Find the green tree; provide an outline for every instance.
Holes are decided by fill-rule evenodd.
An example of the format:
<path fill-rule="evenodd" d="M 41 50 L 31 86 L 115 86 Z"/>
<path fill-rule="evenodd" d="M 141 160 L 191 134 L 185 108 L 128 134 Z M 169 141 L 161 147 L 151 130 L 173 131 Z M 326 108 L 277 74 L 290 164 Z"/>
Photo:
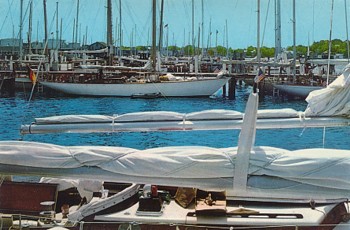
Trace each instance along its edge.
<path fill-rule="evenodd" d="M 222 56 L 226 56 L 226 55 L 227 51 L 226 53 L 227 49 L 225 47 L 221 46 L 217 46 L 217 51 L 218 55 Z"/>
<path fill-rule="evenodd" d="M 261 57 L 274 57 L 275 49 L 276 48 L 271 48 L 267 47 L 263 46 L 265 47 L 261 47 Z"/>
<path fill-rule="evenodd" d="M 188 56 L 193 55 L 194 54 L 194 50 L 192 46 L 190 45 L 188 45 L 184 47 L 184 54 Z"/>
<path fill-rule="evenodd" d="M 248 48 L 247 46 L 246 55 L 249 57 L 255 57 L 257 55 L 257 51 L 255 47 L 251 46 L 249 46 Z"/>

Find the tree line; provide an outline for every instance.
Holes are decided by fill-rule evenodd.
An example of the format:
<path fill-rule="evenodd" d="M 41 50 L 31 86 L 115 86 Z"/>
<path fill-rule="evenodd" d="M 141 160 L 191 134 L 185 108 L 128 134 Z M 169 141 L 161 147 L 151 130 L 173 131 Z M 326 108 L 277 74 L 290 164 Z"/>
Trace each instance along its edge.
<path fill-rule="evenodd" d="M 253 46 L 249 46 L 245 49 L 235 49 L 229 48 L 227 53 L 227 48 L 222 46 L 218 46 L 216 47 L 212 47 L 205 49 L 207 55 L 212 56 L 227 56 L 238 59 L 241 57 L 255 57 L 257 54 L 257 48 Z M 310 58 L 315 58 L 321 55 L 328 54 L 329 42 L 328 40 L 320 40 L 322 41 L 315 42 L 309 46 L 299 45 L 296 46 L 296 50 L 297 56 L 303 56 L 307 57 L 308 47 L 309 49 Z M 178 54 L 190 56 L 190 55 L 201 54 L 202 50 L 201 48 L 197 48 L 190 45 L 184 47 L 172 46 L 167 47 L 167 50 L 173 54 L 175 53 Z M 348 42 L 337 39 L 332 40 L 331 55 L 340 54 L 344 56 L 344 58 L 348 58 Z M 274 57 L 275 51 L 275 47 L 268 47 L 264 46 L 260 48 L 262 58 Z M 135 49 L 144 51 L 150 49 L 145 46 L 137 46 Z M 289 46 L 285 49 L 288 51 L 293 51 L 293 46 Z M 128 49 L 131 47 L 123 47 L 123 49 Z M 166 50 L 166 47 L 162 48 Z"/>

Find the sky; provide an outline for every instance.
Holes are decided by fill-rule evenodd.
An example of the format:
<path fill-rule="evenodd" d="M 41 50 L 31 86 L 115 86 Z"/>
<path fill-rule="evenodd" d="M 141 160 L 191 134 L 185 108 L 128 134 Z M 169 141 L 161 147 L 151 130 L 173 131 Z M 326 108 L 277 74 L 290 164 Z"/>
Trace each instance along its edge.
<path fill-rule="evenodd" d="M 194 37 L 196 45 L 200 39 L 200 45 L 205 47 L 219 45 L 228 46 L 234 49 L 257 45 L 257 0 L 193 0 L 194 8 Z M 296 10 L 296 44 L 307 45 L 315 41 L 330 39 L 331 24 L 332 20 L 332 39 L 338 38 L 342 40 L 346 40 L 346 15 L 350 5 L 350 0 L 334 0 L 334 6 L 332 11 L 332 0 L 295 0 Z M 125 46 L 151 45 L 152 7 L 152 0 L 121 0 L 122 44 Z M 164 30 L 163 44 L 182 46 L 192 44 L 192 0 L 164 0 L 164 25 L 169 25 Z M 88 44 L 98 41 L 106 42 L 106 0 L 79 0 L 78 33 L 77 41 L 82 43 L 85 36 Z M 56 38 L 56 31 L 62 35 L 62 39 L 69 43 L 73 41 L 74 22 L 77 17 L 77 0 L 46 0 L 48 30 L 51 38 Z M 19 37 L 20 23 L 20 0 L 0 0 L 0 38 Z M 275 0 L 260 0 L 260 46 L 275 47 Z M 27 0 L 23 0 L 23 28 L 22 37 L 26 40 L 29 26 L 29 2 L 33 1 L 32 34 L 32 41 L 44 40 L 44 27 L 43 0 Z M 282 47 L 293 46 L 293 0 L 280 0 L 281 6 L 281 23 Z M 119 0 L 112 0 L 112 9 L 113 37 L 118 45 L 118 35 L 120 20 L 119 16 L 120 10 Z M 160 7 L 160 0 L 157 0 L 158 16 Z M 203 31 L 198 31 L 203 21 Z M 58 1 L 58 13 L 55 11 Z M 58 28 L 55 27 L 58 18 Z M 60 27 L 62 21 L 62 32 Z"/>

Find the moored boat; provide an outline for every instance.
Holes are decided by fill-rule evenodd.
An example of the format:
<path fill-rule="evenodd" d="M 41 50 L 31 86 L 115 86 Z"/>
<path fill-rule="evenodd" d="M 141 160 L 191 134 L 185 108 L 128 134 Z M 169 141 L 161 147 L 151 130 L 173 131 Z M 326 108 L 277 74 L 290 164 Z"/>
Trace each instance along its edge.
<path fill-rule="evenodd" d="M 73 95 L 102 96 L 110 96 L 131 97 L 132 95 L 151 94 L 160 92 L 164 97 L 197 97 L 210 96 L 217 91 L 228 82 L 229 78 L 225 77 L 221 78 L 204 79 L 192 80 L 155 82 L 141 81 L 136 82 L 114 83 L 86 83 L 41 81 L 40 82 L 43 86 L 52 89 L 68 94 Z"/>
<path fill-rule="evenodd" d="M 213 148 L 201 146 L 186 146 L 164 147 L 141 150 L 124 147 L 100 146 L 62 146 L 35 142 L 13 141 L 0 141 L 0 173 L 12 175 L 36 175 L 52 177 L 41 181 L 44 185 L 61 183 L 60 179 L 68 180 L 77 188 L 83 202 L 65 217 L 42 216 L 31 222 L 26 218 L 17 218 L 17 223 L 26 223 L 28 228 L 45 228 L 58 227 L 86 229 L 123 229 L 127 228 L 150 229 L 230 229 L 234 228 L 333 229 L 349 226 L 349 182 L 350 151 L 345 149 L 301 149 L 292 151 L 265 146 L 254 146 L 256 132 L 256 128 L 280 128 L 279 123 L 296 122 L 295 117 L 306 127 L 319 127 L 326 123 L 330 126 L 349 126 L 349 102 L 350 71 L 346 71 L 327 88 L 311 93 L 308 98 L 309 105 L 304 112 L 267 110 L 258 112 L 258 93 L 250 94 L 244 115 L 238 112 L 210 111 L 185 114 L 166 112 L 133 113 L 119 116 L 68 116 L 37 119 L 37 125 L 51 124 L 49 132 L 69 132 L 82 123 L 87 129 L 76 132 L 94 131 L 100 126 L 105 126 L 116 132 L 127 131 L 157 131 L 206 130 L 228 128 L 220 122 L 237 121 L 240 131 L 238 147 L 222 148 Z M 128 184 L 120 193 L 107 195 L 108 182 Z M 54 202 L 59 203 L 57 211 L 66 210 L 64 204 L 53 196 Z M 6 215 L 7 223 L 14 224 L 14 215 Z M 128 129 L 123 129 L 122 124 L 130 125 Z M 338 123 L 339 118 L 344 119 L 342 123 Z M 113 196 L 115 200 L 106 200 Z M 18 201 L 12 197 L 12 203 Z M 313 119 L 314 123 L 307 122 Z"/>
<path fill-rule="evenodd" d="M 290 96 L 300 97 L 301 98 L 305 98 L 308 96 L 310 92 L 324 88 L 325 87 L 319 86 L 306 85 L 288 84 L 273 84 L 273 87 Z"/>

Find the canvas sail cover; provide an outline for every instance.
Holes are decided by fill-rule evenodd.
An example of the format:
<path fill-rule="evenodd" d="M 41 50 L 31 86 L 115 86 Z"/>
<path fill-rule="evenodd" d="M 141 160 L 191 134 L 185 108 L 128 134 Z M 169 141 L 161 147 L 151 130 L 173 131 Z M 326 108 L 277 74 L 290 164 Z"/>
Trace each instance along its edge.
<path fill-rule="evenodd" d="M 192 146 L 174 147 L 166 147 L 142 150 L 120 147 L 92 146 L 82 146 L 64 147 L 58 145 L 19 141 L 1 141 L 0 146 L 0 174 L 26 174 L 40 171 L 41 176 L 88 179 L 95 178 L 101 180 L 132 183 L 145 183 L 184 187 L 195 187 L 206 190 L 226 190 L 228 195 L 234 193 L 233 181 L 237 148 L 216 148 Z M 293 151 L 269 147 L 255 147 L 252 151 L 250 156 L 247 186 L 253 197 L 277 197 L 313 199 L 336 198 L 350 198 L 350 150 L 322 149 L 308 149 Z"/>
<path fill-rule="evenodd" d="M 306 99 L 308 106 L 305 112 L 307 116 L 350 116 L 350 65 L 348 64 L 345 68 L 342 74 L 326 88 L 324 89 L 312 91 Z"/>

